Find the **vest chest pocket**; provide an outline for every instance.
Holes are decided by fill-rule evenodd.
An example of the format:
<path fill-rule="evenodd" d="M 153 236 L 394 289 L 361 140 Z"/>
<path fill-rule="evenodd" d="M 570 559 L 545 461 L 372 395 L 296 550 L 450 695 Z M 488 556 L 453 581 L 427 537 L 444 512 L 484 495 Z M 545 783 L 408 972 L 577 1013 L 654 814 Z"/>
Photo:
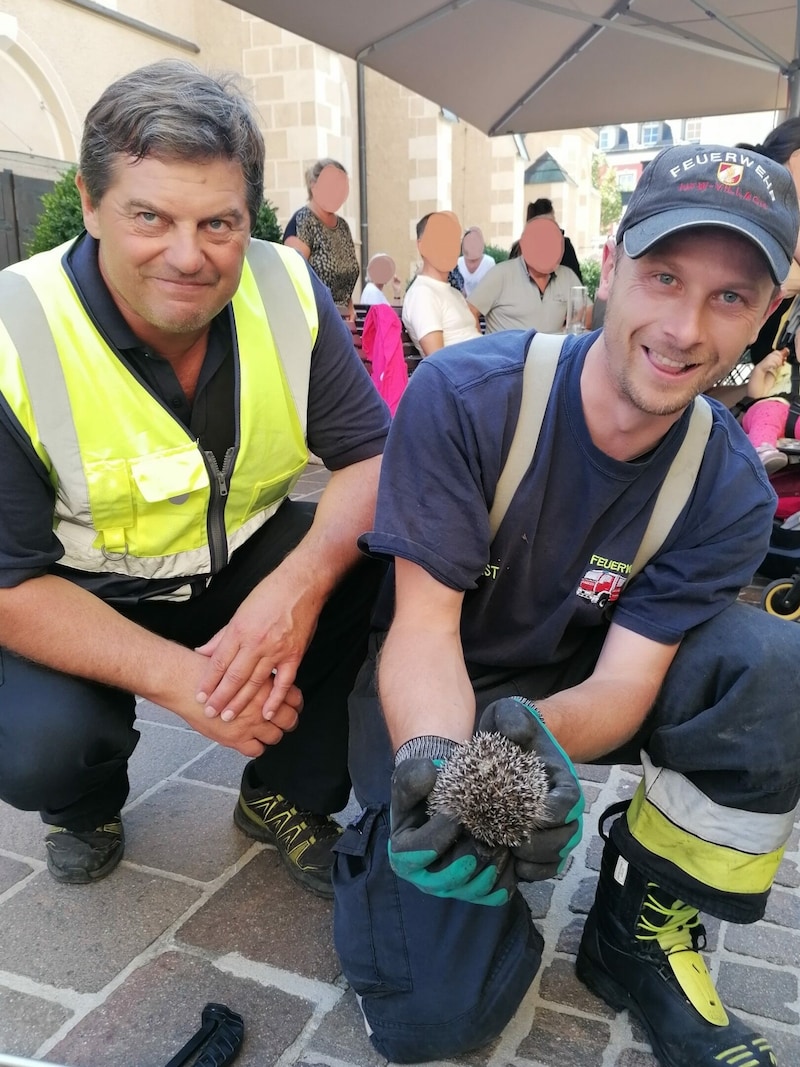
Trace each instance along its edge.
<path fill-rule="evenodd" d="M 131 476 L 139 492 L 147 503 L 156 503 L 167 501 L 178 503 L 180 498 L 200 489 L 206 489 L 209 484 L 208 470 L 198 448 L 193 444 L 138 457 L 130 461 Z"/>
<path fill-rule="evenodd" d="M 202 456 L 194 443 L 137 457 L 131 460 L 104 460 L 87 464 L 86 472 L 93 523 L 100 536 L 99 545 L 108 556 L 131 554 L 137 556 L 169 555 L 206 544 L 206 518 L 209 478 Z"/>

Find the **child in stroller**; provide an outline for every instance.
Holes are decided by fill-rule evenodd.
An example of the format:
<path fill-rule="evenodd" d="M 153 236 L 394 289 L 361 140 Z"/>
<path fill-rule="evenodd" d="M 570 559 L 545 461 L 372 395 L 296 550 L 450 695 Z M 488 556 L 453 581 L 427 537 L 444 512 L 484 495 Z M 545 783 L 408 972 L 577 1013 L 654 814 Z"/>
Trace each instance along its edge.
<path fill-rule="evenodd" d="M 776 348 L 754 366 L 747 384 L 747 397 L 739 406 L 742 411 L 741 424 L 755 448 L 779 497 L 768 554 L 758 571 L 762 576 L 772 580 L 762 595 L 762 607 L 768 612 L 792 620 L 800 620 L 800 439 L 800 371 L 795 346 L 795 337 L 800 324 L 800 296 L 796 296 L 783 318 L 776 339 Z"/>

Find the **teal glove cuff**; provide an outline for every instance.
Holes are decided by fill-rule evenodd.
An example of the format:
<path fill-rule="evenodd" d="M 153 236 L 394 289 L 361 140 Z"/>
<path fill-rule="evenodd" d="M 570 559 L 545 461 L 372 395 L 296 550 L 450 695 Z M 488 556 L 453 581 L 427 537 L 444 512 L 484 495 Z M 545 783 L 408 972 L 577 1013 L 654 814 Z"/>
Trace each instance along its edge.
<path fill-rule="evenodd" d="M 580 782 L 571 759 L 548 728 L 541 711 L 534 702 L 526 698 L 516 696 L 511 698 L 523 705 L 538 719 L 550 742 L 561 756 L 567 769 L 573 778 L 578 788 L 579 794 L 574 806 L 564 815 L 564 822 L 568 823 L 581 817 L 585 808 L 585 803 Z M 567 845 L 563 854 L 565 858 L 581 839 L 581 829 L 579 828 L 574 836 Z"/>

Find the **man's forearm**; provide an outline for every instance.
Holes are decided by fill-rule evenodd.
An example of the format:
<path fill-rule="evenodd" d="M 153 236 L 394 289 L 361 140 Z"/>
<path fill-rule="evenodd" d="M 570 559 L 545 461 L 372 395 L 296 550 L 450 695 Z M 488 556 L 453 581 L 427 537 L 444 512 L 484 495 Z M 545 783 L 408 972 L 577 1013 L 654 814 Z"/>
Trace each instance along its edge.
<path fill-rule="evenodd" d="M 130 691 L 169 707 L 178 700 L 180 674 L 189 671 L 196 654 L 133 623 L 92 594 L 59 577 L 46 575 L 28 580 L 13 588 L 0 590 L 0 643 L 12 651 L 52 669 Z"/>
<path fill-rule="evenodd" d="M 298 545 L 286 558 L 278 569 L 297 576 L 303 587 L 314 592 L 323 603 L 342 578 L 361 557 L 356 539 L 373 525 L 381 456 L 342 469 L 333 473 L 319 501 L 312 526 Z"/>
<path fill-rule="evenodd" d="M 140 695 L 170 710 L 205 736 L 252 756 L 260 755 L 264 745 L 279 741 L 282 731 L 261 719 L 260 706 L 234 725 L 207 718 L 194 696 L 208 660 L 196 652 L 153 633 L 125 618 L 97 597 L 59 577 L 48 575 L 28 580 L 14 588 L 0 590 L 0 644 L 19 655 L 57 671 Z"/>
<path fill-rule="evenodd" d="M 464 662 L 458 634 L 445 634 L 395 625 L 390 630 L 380 655 L 378 671 L 378 687 L 387 726 L 394 750 L 411 738 L 427 734 L 443 736 L 459 742 L 468 740 L 473 733 L 475 716 L 475 699 Z"/>
<path fill-rule="evenodd" d="M 645 720 L 650 705 L 643 702 L 636 693 L 590 681 L 535 702 L 548 727 L 570 757 L 575 762 L 589 762 L 613 751 L 632 738 Z"/>

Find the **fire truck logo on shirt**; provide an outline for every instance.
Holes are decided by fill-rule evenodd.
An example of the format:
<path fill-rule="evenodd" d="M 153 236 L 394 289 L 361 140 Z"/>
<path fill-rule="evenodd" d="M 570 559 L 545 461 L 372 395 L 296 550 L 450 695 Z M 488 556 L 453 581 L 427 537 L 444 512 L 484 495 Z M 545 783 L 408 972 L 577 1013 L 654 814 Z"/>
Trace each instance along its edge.
<path fill-rule="evenodd" d="M 576 591 L 578 597 L 587 600 L 601 610 L 605 609 L 608 605 L 617 601 L 627 580 L 626 576 L 603 569 L 592 568 L 586 571 Z"/>
<path fill-rule="evenodd" d="M 722 184 L 729 186 L 735 186 L 739 184 L 744 174 L 744 165 L 724 162 L 719 164 L 717 175 L 718 181 Z"/>

